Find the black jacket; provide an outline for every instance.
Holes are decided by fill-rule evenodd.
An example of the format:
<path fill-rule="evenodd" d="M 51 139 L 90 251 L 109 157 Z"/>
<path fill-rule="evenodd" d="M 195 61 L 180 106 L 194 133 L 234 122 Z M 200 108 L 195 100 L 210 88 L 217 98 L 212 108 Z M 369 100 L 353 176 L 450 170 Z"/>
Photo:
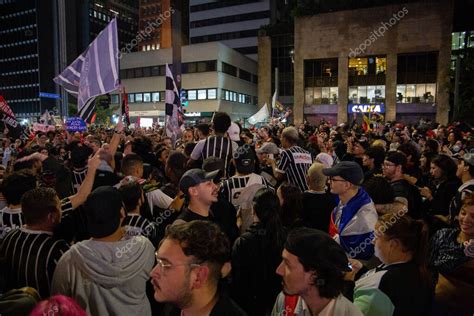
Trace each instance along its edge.
<path fill-rule="evenodd" d="M 233 247 L 232 256 L 232 277 L 231 292 L 234 299 L 249 315 L 262 316 L 266 315 L 270 313 L 275 302 L 276 297 L 281 290 L 281 279 L 275 272 L 281 261 L 282 246 L 275 246 L 273 242 L 265 237 L 267 236 L 267 230 L 259 223 L 254 223 L 242 236 L 237 239 Z M 284 240 L 286 233 L 282 231 L 282 240 Z"/>

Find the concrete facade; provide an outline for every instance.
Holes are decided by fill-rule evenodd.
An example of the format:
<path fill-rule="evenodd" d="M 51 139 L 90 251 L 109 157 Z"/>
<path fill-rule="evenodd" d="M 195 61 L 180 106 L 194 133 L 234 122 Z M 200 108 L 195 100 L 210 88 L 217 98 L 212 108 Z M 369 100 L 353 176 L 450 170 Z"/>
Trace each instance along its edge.
<path fill-rule="evenodd" d="M 271 54 L 271 41 L 270 37 L 266 36 L 260 36 L 258 39 L 258 58 L 259 62 L 258 69 L 258 76 L 259 80 L 258 89 L 258 105 L 262 106 L 266 103 L 271 104 L 272 91 L 271 64 L 272 59 Z"/>
<path fill-rule="evenodd" d="M 316 59 L 338 58 L 338 101 L 337 110 L 331 108 L 328 112 L 337 113 L 337 123 L 347 121 L 348 89 L 348 59 L 362 43 L 367 48 L 352 58 L 374 55 L 384 55 L 387 59 L 385 94 L 386 120 L 394 120 L 398 112 L 406 108 L 410 112 L 410 106 L 397 104 L 396 99 L 397 71 L 397 54 L 434 52 L 438 52 L 436 103 L 434 107 L 430 104 L 418 104 L 411 107 L 416 108 L 419 113 L 426 113 L 436 110 L 436 120 L 441 123 L 447 123 L 449 112 L 449 98 L 447 87 L 449 76 L 451 49 L 451 39 L 453 4 L 451 0 L 441 2 L 425 3 L 416 3 L 401 5 L 394 5 L 349 11 L 320 14 L 316 16 L 296 18 L 295 23 L 294 102 L 294 116 L 296 123 L 303 121 L 305 100 L 304 93 L 304 60 Z M 387 29 L 383 35 L 373 39 L 370 34 L 382 28 L 385 23 Z M 264 82 L 261 74 L 271 73 L 271 69 L 259 69 L 260 85 Z M 259 100 L 267 98 L 266 88 L 259 88 Z M 265 39 L 261 39 L 259 43 L 264 47 L 269 45 Z M 306 112 L 323 112 L 317 108 Z M 268 64 L 260 64 L 259 68 L 268 67 Z"/>
<path fill-rule="evenodd" d="M 271 12 L 271 0 L 246 1 L 242 3 L 234 2 L 225 3 L 224 1 L 206 0 L 190 0 L 190 43 L 199 43 L 216 41 L 220 41 L 230 47 L 241 51 L 249 58 L 256 60 L 258 56 L 257 51 L 258 42 L 257 33 L 261 26 L 270 24 Z"/>
<path fill-rule="evenodd" d="M 249 117 L 257 111 L 257 105 L 229 101 L 224 99 L 224 90 L 226 90 L 257 97 L 257 84 L 222 72 L 222 61 L 257 76 L 257 63 L 232 49 L 218 42 L 209 43 L 183 46 L 182 51 L 182 63 L 217 60 L 217 70 L 197 73 L 183 73 L 182 78 L 182 88 L 186 90 L 217 88 L 217 98 L 212 100 L 197 100 L 189 101 L 189 106 L 186 108 L 187 112 L 206 112 L 225 111 L 234 119 Z M 153 51 L 138 52 L 124 55 L 120 63 L 121 71 L 136 68 L 172 64 L 172 49 L 161 49 Z M 123 79 L 122 82 L 126 88 L 127 94 L 144 92 L 165 91 L 166 78 L 162 75 L 130 79 Z M 143 116 L 164 117 L 165 102 L 129 102 L 130 117 Z"/>

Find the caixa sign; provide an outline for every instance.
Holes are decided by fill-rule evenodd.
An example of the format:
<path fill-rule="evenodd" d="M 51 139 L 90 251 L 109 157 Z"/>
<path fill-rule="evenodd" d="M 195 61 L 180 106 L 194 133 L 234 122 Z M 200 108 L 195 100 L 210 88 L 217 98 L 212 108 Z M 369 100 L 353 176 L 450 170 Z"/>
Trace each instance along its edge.
<path fill-rule="evenodd" d="M 385 113 L 385 106 L 382 102 L 382 104 L 349 104 L 348 107 L 348 113 Z"/>

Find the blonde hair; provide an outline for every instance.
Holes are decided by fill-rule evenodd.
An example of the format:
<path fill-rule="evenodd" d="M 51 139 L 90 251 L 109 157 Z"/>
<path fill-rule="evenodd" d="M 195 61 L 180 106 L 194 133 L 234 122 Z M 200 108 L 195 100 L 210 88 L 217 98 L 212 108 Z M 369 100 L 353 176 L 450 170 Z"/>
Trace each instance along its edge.
<path fill-rule="evenodd" d="M 322 169 L 326 167 L 322 163 L 318 162 L 314 162 L 311 166 L 308 171 L 308 184 L 310 188 L 324 189 L 325 186 L 327 181 L 327 177 L 322 173 Z"/>

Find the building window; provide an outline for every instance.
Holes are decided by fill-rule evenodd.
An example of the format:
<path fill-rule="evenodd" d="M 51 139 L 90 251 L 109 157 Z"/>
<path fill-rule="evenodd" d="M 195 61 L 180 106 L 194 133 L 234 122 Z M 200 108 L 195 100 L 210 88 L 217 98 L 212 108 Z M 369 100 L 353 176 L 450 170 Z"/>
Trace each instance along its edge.
<path fill-rule="evenodd" d="M 348 76 L 349 82 L 349 86 L 355 86 L 378 85 L 384 85 L 385 83 L 386 61 L 386 57 L 382 56 L 369 56 L 366 57 L 349 58 L 349 72 Z"/>
<path fill-rule="evenodd" d="M 397 103 L 432 103 L 436 101 L 436 83 L 429 83 L 427 84 L 406 84 L 408 85 L 403 84 L 397 85 Z"/>
<path fill-rule="evenodd" d="M 416 54 L 406 54 L 398 56 L 397 67 L 397 84 L 406 84 L 429 83 L 436 83 L 437 67 L 437 53 L 433 52 L 428 53 Z"/>
<path fill-rule="evenodd" d="M 134 103 L 135 101 L 135 96 L 132 92 L 131 94 L 128 94 L 128 102 L 130 103 Z"/>
<path fill-rule="evenodd" d="M 317 105 L 326 104 L 324 105 L 331 104 L 338 104 L 338 87 L 306 87 L 305 90 L 305 104 L 309 105 L 313 104 Z"/>
<path fill-rule="evenodd" d="M 143 68 L 135 68 L 135 78 L 138 78 L 143 77 Z"/>
<path fill-rule="evenodd" d="M 208 89 L 207 91 L 208 99 L 217 99 L 217 89 Z"/>
<path fill-rule="evenodd" d="M 385 85 L 375 86 L 370 86 L 349 86 L 349 103 L 359 104 L 376 103 L 385 103 Z"/>
<path fill-rule="evenodd" d="M 197 92 L 198 100 L 205 100 L 207 97 L 207 90 L 203 89 L 202 90 L 198 90 Z"/>
<path fill-rule="evenodd" d="M 141 93 L 136 93 L 135 96 L 135 101 L 138 102 L 143 102 L 143 94 Z"/>
<path fill-rule="evenodd" d="M 160 74 L 159 70 L 159 66 L 154 66 L 152 67 L 151 68 L 151 76 L 159 76 Z"/>
<path fill-rule="evenodd" d="M 197 98 L 197 91 L 195 90 L 187 90 L 187 99 L 191 101 L 196 100 Z"/>
<path fill-rule="evenodd" d="M 231 65 L 224 62 L 222 62 L 222 72 L 236 77 L 237 75 L 237 68 Z"/>
<path fill-rule="evenodd" d="M 252 77 L 251 73 L 248 72 L 242 69 L 239 69 L 239 78 L 247 81 L 251 82 Z"/>
<path fill-rule="evenodd" d="M 111 95 L 111 103 L 114 104 L 118 104 L 119 102 L 119 96 L 118 94 L 115 94 Z"/>
<path fill-rule="evenodd" d="M 305 84 L 305 104 L 314 104 L 318 105 L 325 104 L 338 104 L 338 61 L 336 57 L 335 59 L 305 60 L 304 64 Z"/>
<path fill-rule="evenodd" d="M 151 75 L 151 67 L 144 67 L 143 70 L 143 77 L 150 77 Z"/>
<path fill-rule="evenodd" d="M 151 93 L 143 93 L 143 102 L 151 102 Z"/>
<path fill-rule="evenodd" d="M 152 101 L 155 102 L 159 102 L 160 98 L 160 96 L 159 92 L 153 92 L 152 95 Z"/>

